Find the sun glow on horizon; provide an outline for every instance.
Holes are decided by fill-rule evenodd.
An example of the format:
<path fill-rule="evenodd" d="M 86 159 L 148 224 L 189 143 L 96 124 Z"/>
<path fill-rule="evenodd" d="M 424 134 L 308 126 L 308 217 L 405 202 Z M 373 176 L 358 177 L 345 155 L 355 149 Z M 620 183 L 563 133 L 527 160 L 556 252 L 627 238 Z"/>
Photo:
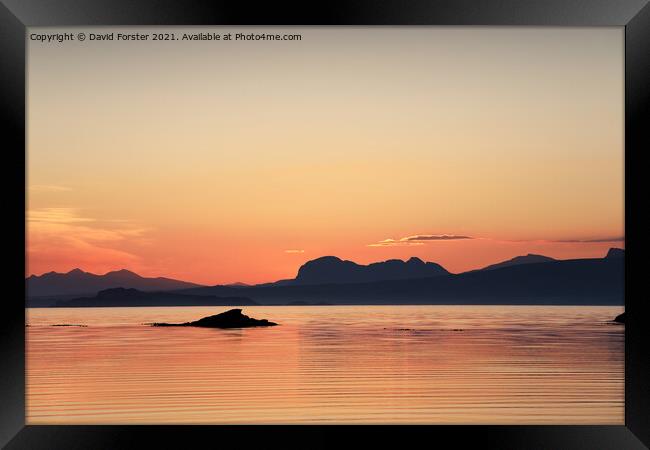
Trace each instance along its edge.
<path fill-rule="evenodd" d="M 164 48 L 152 42 L 69 42 L 56 46 L 28 43 L 27 275 L 79 268 L 97 274 L 126 268 L 144 276 L 161 276 L 204 284 L 260 283 L 293 277 L 304 262 L 329 254 L 362 264 L 416 256 L 458 273 L 534 252 L 559 259 L 603 257 L 610 247 L 624 247 L 623 35 L 621 28 L 588 29 L 423 27 L 417 28 L 292 28 L 304 36 L 303 41 L 210 45 L 170 42 Z"/>

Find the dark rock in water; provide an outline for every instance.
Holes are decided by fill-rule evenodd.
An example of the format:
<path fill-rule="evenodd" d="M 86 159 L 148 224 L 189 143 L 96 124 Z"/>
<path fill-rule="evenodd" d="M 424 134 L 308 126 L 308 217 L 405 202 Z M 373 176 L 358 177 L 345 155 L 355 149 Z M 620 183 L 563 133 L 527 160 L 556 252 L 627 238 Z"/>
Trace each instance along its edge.
<path fill-rule="evenodd" d="M 625 322 L 625 312 L 617 316 L 616 317 L 614 320 L 614 322 L 620 323 L 624 324 Z"/>
<path fill-rule="evenodd" d="M 203 318 L 197 321 L 183 323 L 179 324 L 159 323 L 153 323 L 152 326 L 190 326 L 214 328 L 239 328 L 263 326 L 274 326 L 278 324 L 264 319 L 260 320 L 251 318 L 243 314 L 241 309 L 232 309 L 223 313 Z"/>

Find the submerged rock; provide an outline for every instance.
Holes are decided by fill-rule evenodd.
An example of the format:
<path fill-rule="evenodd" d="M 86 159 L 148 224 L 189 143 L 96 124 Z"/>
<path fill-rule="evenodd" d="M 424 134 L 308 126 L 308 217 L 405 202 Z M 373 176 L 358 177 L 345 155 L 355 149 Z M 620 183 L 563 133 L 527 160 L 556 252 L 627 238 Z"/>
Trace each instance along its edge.
<path fill-rule="evenodd" d="M 625 312 L 623 312 L 623 313 L 619 315 L 614 318 L 614 322 L 620 323 L 623 324 L 625 323 Z"/>
<path fill-rule="evenodd" d="M 223 313 L 206 317 L 196 321 L 177 324 L 163 323 L 152 323 L 151 326 L 190 326 L 214 328 L 239 328 L 263 326 L 274 326 L 279 324 L 264 319 L 258 320 L 243 314 L 241 309 L 232 309 Z"/>

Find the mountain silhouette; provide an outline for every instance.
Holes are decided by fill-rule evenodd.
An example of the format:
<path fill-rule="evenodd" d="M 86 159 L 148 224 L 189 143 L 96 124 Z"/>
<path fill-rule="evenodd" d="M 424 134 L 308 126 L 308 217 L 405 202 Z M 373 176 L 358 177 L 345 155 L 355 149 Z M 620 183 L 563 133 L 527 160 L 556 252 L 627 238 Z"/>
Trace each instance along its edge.
<path fill-rule="evenodd" d="M 83 271 L 78 268 L 65 273 L 50 272 L 39 276 L 33 275 L 26 278 L 27 297 L 35 297 L 83 295 L 93 295 L 102 290 L 117 287 L 132 288 L 144 291 L 165 291 L 196 287 L 201 285 L 162 277 L 152 278 L 147 278 L 125 269 L 109 272 L 103 275 L 99 275 Z"/>
<path fill-rule="evenodd" d="M 527 254 L 527 255 L 515 257 L 509 260 L 487 266 L 478 270 L 492 270 L 516 265 L 538 263 L 553 261 L 556 259 L 550 257 L 534 254 Z"/>
<path fill-rule="evenodd" d="M 335 283 L 339 284 L 356 283 L 417 278 L 444 275 L 449 275 L 448 271 L 438 264 L 430 262 L 425 263 L 421 259 L 413 257 L 406 261 L 395 259 L 370 264 L 362 265 L 333 256 L 326 256 L 309 261 L 300 267 L 297 276 L 289 285 L 310 285 Z"/>
<path fill-rule="evenodd" d="M 264 285 L 234 288 L 223 286 L 204 287 L 185 290 L 181 292 L 197 295 L 244 295 L 263 304 L 286 304 L 292 302 L 312 304 L 323 302 L 334 304 L 531 304 L 586 305 L 622 305 L 624 301 L 623 289 L 624 283 L 624 273 L 623 258 L 607 256 L 603 258 L 560 260 L 524 264 L 508 265 L 498 268 L 453 274 L 404 279 L 385 280 L 370 282 L 330 282 L 319 284 Z M 345 267 L 354 267 L 346 263 Z"/>
<path fill-rule="evenodd" d="M 625 253 L 624 249 L 618 248 L 610 248 L 606 256 L 606 258 L 624 258 L 625 254 Z"/>
<path fill-rule="evenodd" d="M 51 306 L 58 301 L 58 306 L 85 306 L 206 305 L 287 304 L 301 305 L 320 304 L 566 304 L 570 305 L 591 304 L 623 305 L 624 265 L 625 250 L 612 247 L 604 258 L 558 260 L 540 255 L 527 254 L 483 268 L 459 274 L 451 274 L 439 265 L 413 258 L 406 261 L 392 260 L 364 265 L 328 256 L 309 261 L 300 267 L 296 278 L 252 286 L 248 286 L 238 283 L 234 285 L 201 286 L 167 278 L 145 278 L 126 270 L 111 272 L 104 275 L 91 274 L 77 269 L 65 274 L 50 273 L 38 277 L 32 276 L 27 279 L 28 294 L 32 295 L 36 292 L 58 292 L 62 294 L 27 299 L 28 307 Z M 100 292 L 94 297 L 87 292 Z"/>
<path fill-rule="evenodd" d="M 85 297 L 66 300 L 60 300 L 56 302 L 55 306 L 62 307 L 104 307 L 117 306 L 121 307 L 138 306 L 247 306 L 256 305 L 257 303 L 248 298 L 242 297 L 227 297 L 205 296 L 192 295 L 169 292 L 144 292 L 136 289 L 128 288 L 112 288 L 98 292 L 96 296 L 92 297 Z"/>

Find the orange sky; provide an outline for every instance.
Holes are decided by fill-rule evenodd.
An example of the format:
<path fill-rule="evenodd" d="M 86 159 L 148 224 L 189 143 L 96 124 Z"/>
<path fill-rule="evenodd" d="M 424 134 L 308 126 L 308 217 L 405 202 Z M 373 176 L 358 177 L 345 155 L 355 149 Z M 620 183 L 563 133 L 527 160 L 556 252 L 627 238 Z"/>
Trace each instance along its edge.
<path fill-rule="evenodd" d="M 504 28 L 420 27 L 332 28 L 315 27 L 290 29 L 304 35 L 301 42 L 73 42 L 58 44 L 29 43 L 28 60 L 28 274 L 79 268 L 98 273 L 125 267 L 146 276 L 166 276 L 204 283 L 261 282 L 294 276 L 301 262 L 328 254 L 363 263 L 414 256 L 439 263 L 456 273 L 529 252 L 561 258 L 602 257 L 610 246 L 623 247 L 623 34 L 621 28 Z M 462 235 L 472 239 L 426 239 L 422 236 Z"/>

